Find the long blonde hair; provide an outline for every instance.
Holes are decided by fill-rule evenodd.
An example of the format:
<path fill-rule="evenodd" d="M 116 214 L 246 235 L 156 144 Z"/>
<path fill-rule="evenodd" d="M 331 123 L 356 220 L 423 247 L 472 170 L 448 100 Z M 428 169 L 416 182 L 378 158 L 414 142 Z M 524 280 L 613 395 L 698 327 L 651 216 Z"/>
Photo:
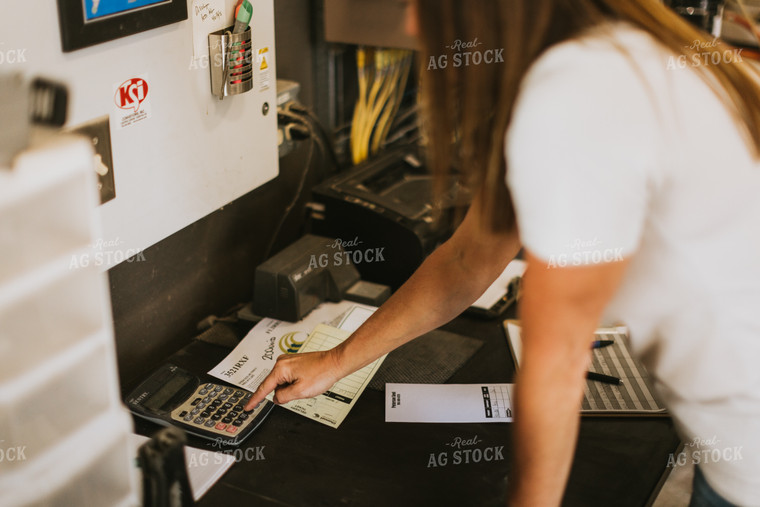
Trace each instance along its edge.
<path fill-rule="evenodd" d="M 482 198 L 486 221 L 494 228 L 514 227 L 514 212 L 511 199 L 505 185 L 504 141 L 522 79 L 533 62 L 550 46 L 571 38 L 585 30 L 610 20 L 626 21 L 648 32 L 677 55 L 692 56 L 696 42 L 722 54 L 729 47 L 720 42 L 713 46 L 713 38 L 695 28 L 657 0 L 418 0 L 416 4 L 421 46 L 421 79 L 425 130 L 429 140 L 429 163 L 436 177 L 436 189 L 441 192 L 454 167 L 464 182 Z M 726 62 L 722 57 L 720 64 L 700 67 L 701 71 L 712 75 L 711 86 L 718 87 L 739 124 L 744 127 L 749 147 L 756 157 L 760 154 L 760 91 L 755 70 L 743 61 Z M 457 42 L 475 41 L 484 48 L 503 48 L 503 61 L 493 65 L 441 65 L 441 56 Z"/>

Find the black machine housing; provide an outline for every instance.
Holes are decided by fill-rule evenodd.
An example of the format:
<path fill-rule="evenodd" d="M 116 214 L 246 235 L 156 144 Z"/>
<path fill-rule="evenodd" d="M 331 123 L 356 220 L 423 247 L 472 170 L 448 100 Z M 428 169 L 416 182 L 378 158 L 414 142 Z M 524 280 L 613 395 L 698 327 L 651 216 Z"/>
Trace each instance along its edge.
<path fill-rule="evenodd" d="M 301 319 L 322 302 L 327 301 L 337 302 L 347 300 L 378 306 L 390 296 L 390 288 L 386 286 L 362 281 L 359 273 L 352 263 L 353 251 L 345 251 L 341 243 L 332 238 L 310 235 L 306 235 L 295 242 L 259 266 L 256 270 L 254 285 L 253 311 L 260 316 L 295 322 Z"/>
<path fill-rule="evenodd" d="M 344 173 L 327 180 L 313 189 L 313 200 L 316 205 L 311 215 L 313 233 L 349 241 L 360 241 L 363 248 L 382 248 L 383 262 L 364 262 L 355 264 L 363 280 L 389 285 L 394 290 L 404 283 L 430 253 L 452 234 L 454 226 L 454 209 L 468 205 L 469 196 L 454 176 L 440 206 L 443 211 L 439 222 L 435 220 L 432 177 L 422 163 L 417 146 L 408 146 L 385 153 Z"/>

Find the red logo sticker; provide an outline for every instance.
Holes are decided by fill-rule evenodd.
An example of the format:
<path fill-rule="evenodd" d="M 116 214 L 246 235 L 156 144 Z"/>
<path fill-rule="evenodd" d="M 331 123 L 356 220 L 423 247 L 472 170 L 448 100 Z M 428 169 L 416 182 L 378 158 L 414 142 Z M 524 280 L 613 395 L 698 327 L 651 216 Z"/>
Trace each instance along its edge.
<path fill-rule="evenodd" d="M 140 78 L 133 78 L 120 85 L 116 92 L 114 99 L 117 106 L 122 109 L 132 109 L 136 112 L 138 111 L 142 102 L 147 98 L 148 90 L 148 85 L 146 81 Z"/>

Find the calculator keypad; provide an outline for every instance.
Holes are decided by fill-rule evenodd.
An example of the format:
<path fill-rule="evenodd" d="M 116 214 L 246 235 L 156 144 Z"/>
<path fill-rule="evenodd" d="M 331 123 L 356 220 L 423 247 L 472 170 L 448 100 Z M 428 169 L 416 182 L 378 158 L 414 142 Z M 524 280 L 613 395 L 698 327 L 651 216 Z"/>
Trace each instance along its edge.
<path fill-rule="evenodd" d="M 230 437 L 236 434 L 249 424 L 263 407 L 264 401 L 252 411 L 247 412 L 243 410 L 245 405 L 252 396 L 250 392 L 235 388 L 224 387 L 216 384 L 209 383 L 198 387 L 195 393 L 184 403 L 171 412 L 172 419 L 197 427 L 206 432 Z"/>

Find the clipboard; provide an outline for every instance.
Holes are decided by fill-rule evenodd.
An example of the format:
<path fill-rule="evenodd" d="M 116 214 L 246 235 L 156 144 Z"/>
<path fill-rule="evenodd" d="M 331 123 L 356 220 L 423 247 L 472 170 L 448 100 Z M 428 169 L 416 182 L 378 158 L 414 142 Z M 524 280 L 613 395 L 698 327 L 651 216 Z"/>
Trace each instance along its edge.
<path fill-rule="evenodd" d="M 517 302 L 521 294 L 521 287 L 522 277 L 526 269 L 527 265 L 525 261 L 518 259 L 514 259 L 508 265 L 502 273 L 492 284 L 466 311 L 469 314 L 480 318 L 493 319 L 502 315 L 512 304 Z"/>
<path fill-rule="evenodd" d="M 651 377 L 643 366 L 631 353 L 628 341 L 627 329 L 623 327 L 615 328 L 600 328 L 595 333 L 597 340 L 614 340 L 614 345 L 592 350 L 593 357 L 590 370 L 596 372 L 621 378 L 624 382 L 619 386 L 588 380 L 584 389 L 584 397 L 580 411 L 582 415 L 607 416 L 668 416 L 667 410 L 656 394 Z M 504 320 L 503 326 L 516 369 L 519 369 L 519 363 L 522 352 L 521 328 L 519 320 Z"/>

